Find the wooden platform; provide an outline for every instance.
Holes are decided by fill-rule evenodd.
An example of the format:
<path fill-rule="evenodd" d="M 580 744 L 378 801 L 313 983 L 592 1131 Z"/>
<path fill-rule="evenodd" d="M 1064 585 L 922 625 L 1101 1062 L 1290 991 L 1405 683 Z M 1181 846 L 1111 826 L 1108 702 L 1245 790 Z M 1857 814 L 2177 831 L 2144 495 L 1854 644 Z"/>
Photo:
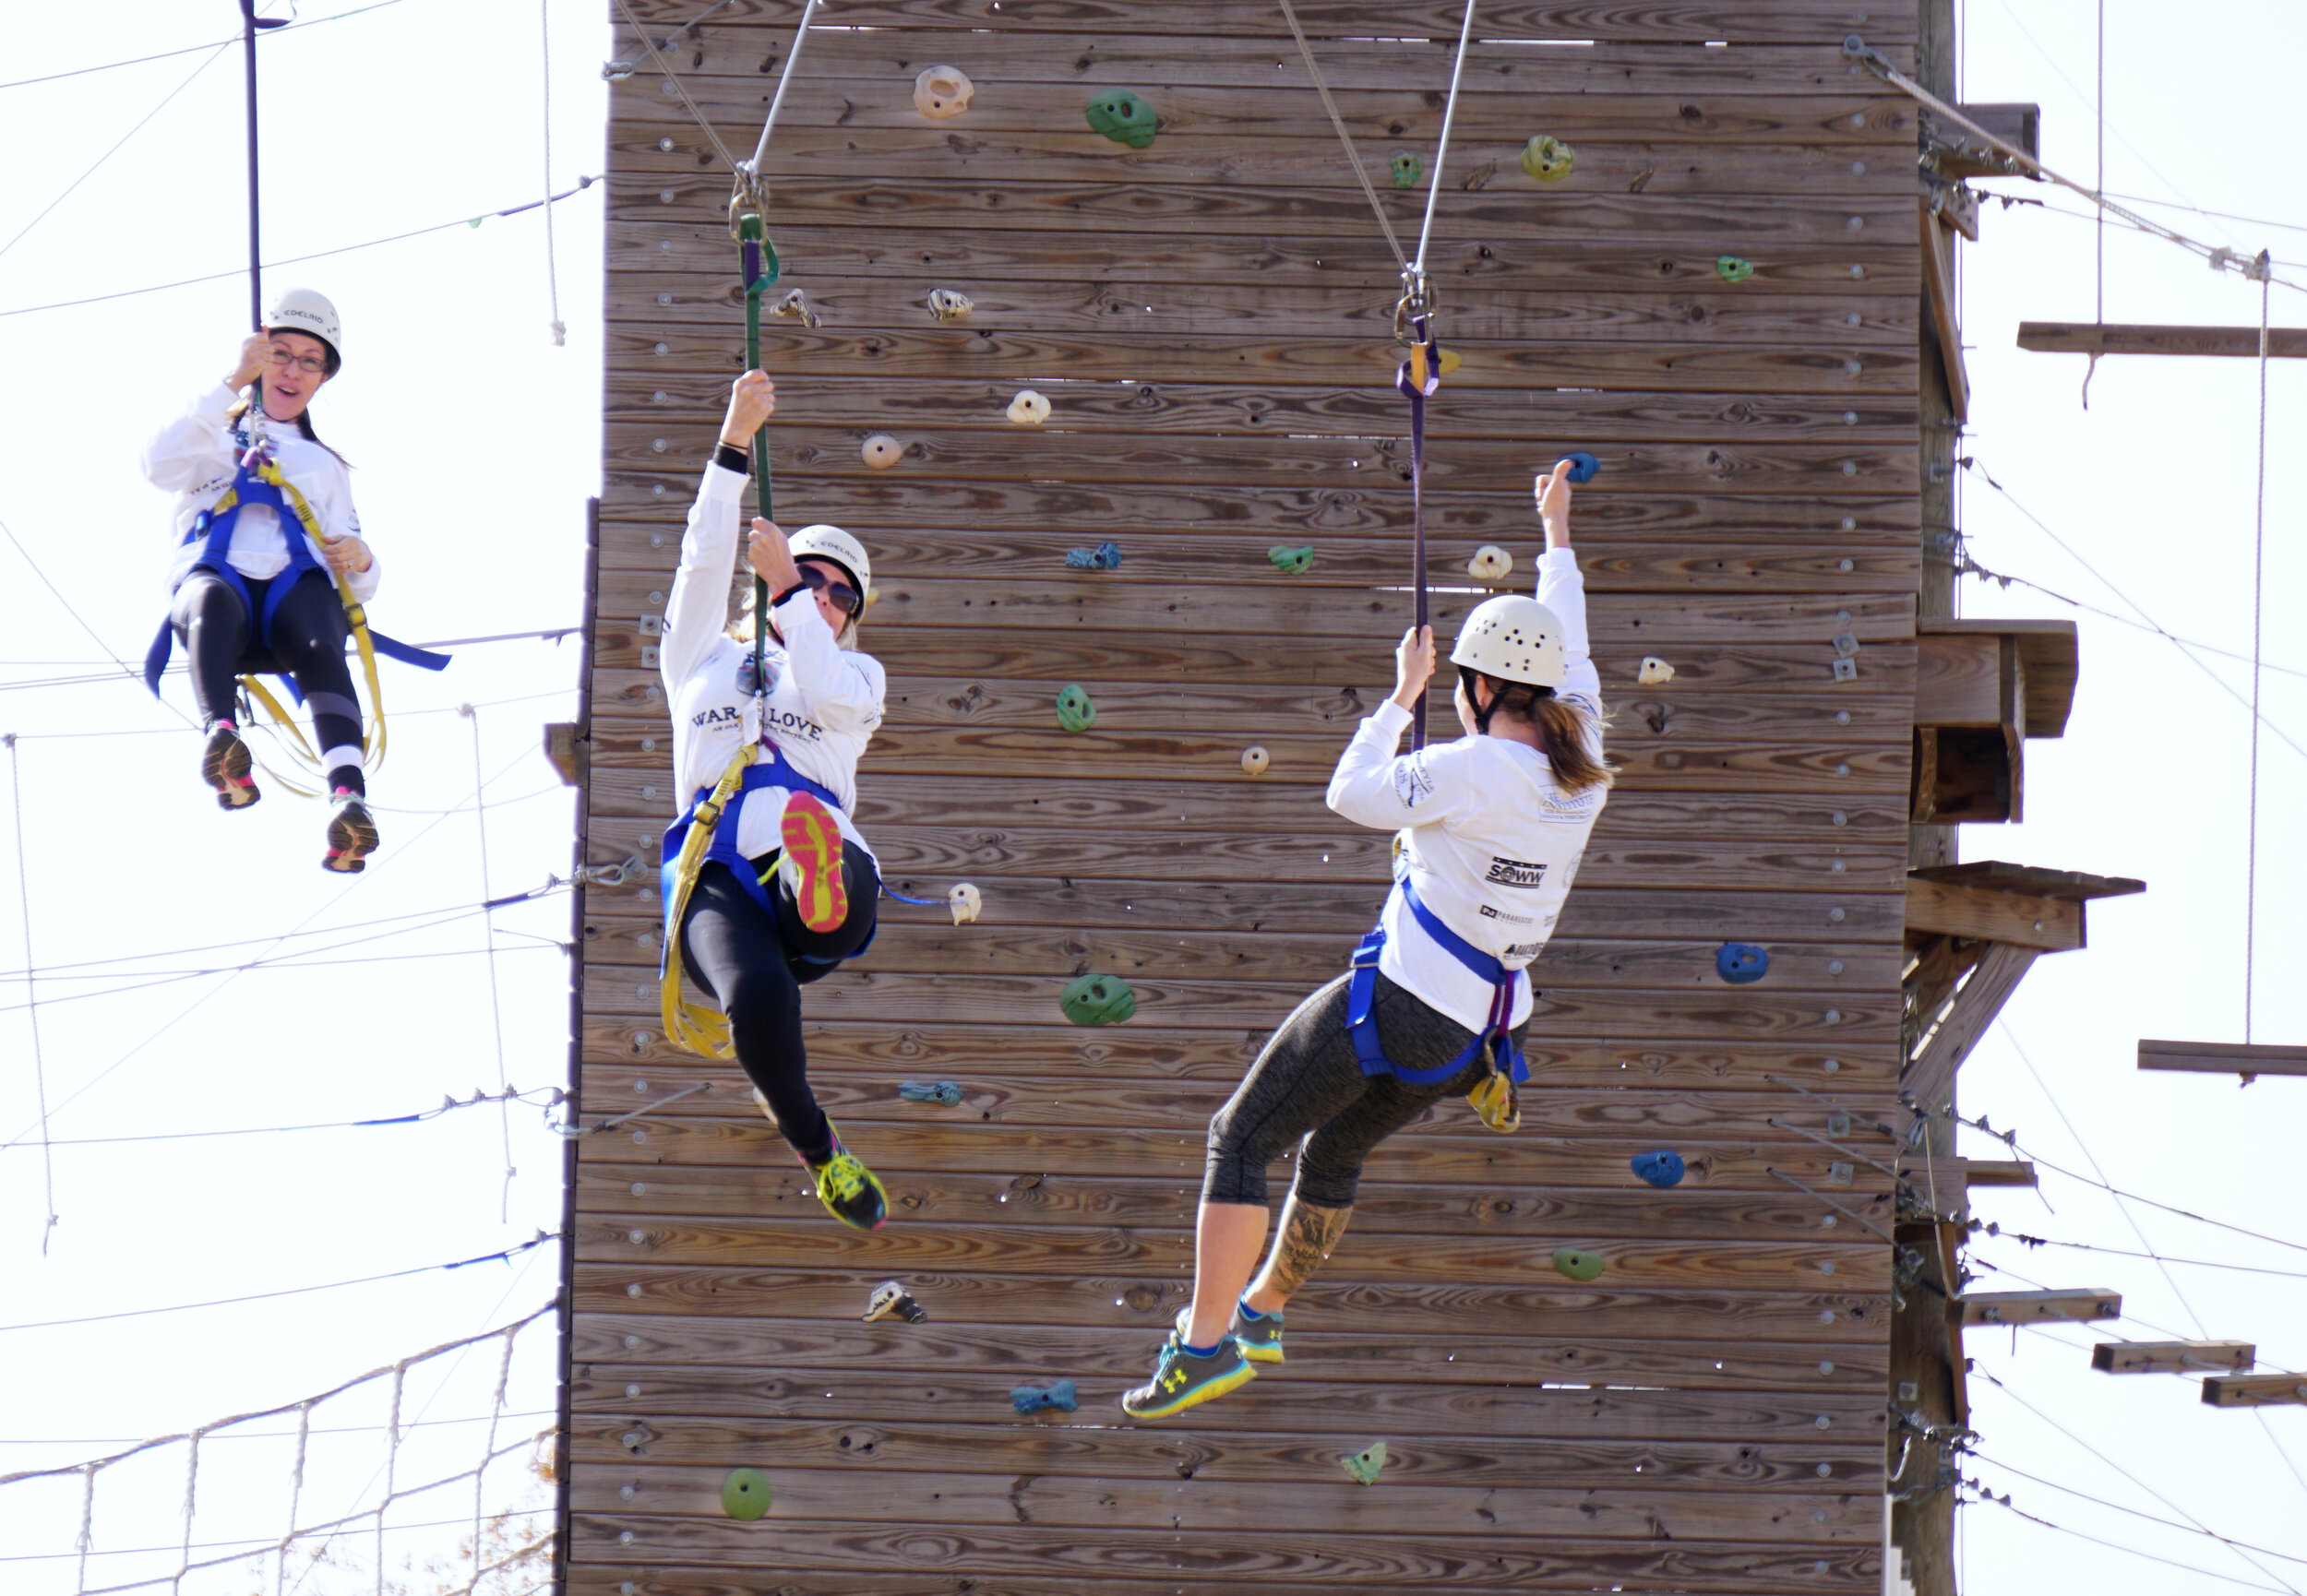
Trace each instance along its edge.
<path fill-rule="evenodd" d="M 861 770 L 860 820 L 899 891 L 979 886 L 978 923 L 891 902 L 869 958 L 808 990 L 811 1079 L 894 1203 L 885 1230 L 859 1236 L 825 1216 L 735 1068 L 673 1052 L 658 1034 L 654 882 L 587 892 L 580 1103 L 587 1124 L 703 1089 L 576 1147 L 568 1590 L 580 1595 L 1239 1596 L 1452 1584 L 1486 1591 L 1875 1592 L 1880 1587 L 1891 1249 L 1779 1175 L 1889 1228 L 1891 1145 L 1863 1124 L 1896 1114 L 1919 558 L 1916 134 L 1912 108 L 1841 56 L 1854 13 L 1837 0 L 1485 5 L 1429 259 L 1460 368 L 1433 403 L 1428 498 L 1439 631 L 1485 595 L 1463 566 L 1484 542 L 1512 551 L 1524 591 L 1541 547 L 1528 478 L 1572 448 L 1603 460 L 1575 521 L 1621 778 L 1544 960 L 1523 1132 L 1492 1137 L 1455 1101 L 1378 1151 L 1345 1242 L 1291 1312 L 1287 1364 L 1178 1421 L 1135 1426 L 1117 1408 L 1185 1299 L 1206 1122 L 1293 1002 L 1336 972 L 1384 893 L 1386 840 L 1330 816 L 1320 792 L 1355 721 L 1383 696 L 1410 609 L 1405 408 L 1391 387 L 1393 268 L 1275 7 L 1158 0 L 876 0 L 833 7 L 809 45 L 768 162 L 775 244 L 824 325 L 768 324 L 781 518 L 840 521 L 874 551 L 879 591 L 861 639 L 890 671 L 889 722 Z M 724 171 L 623 25 L 610 130 L 607 412 L 586 812 L 593 862 L 652 852 L 675 803 L 651 629 L 743 341 Z M 1433 158 L 1456 0 L 1298 6 L 1398 230 L 1414 239 L 1425 194 L 1390 186 L 1396 151 Z M 790 42 L 795 0 L 737 0 L 669 54 L 730 147 L 748 150 Z M 1103 1030 L 1065 1024 L 1057 994 L 1089 969 L 1129 979 L 1137 1018 Z M 1161 130 L 1142 151 L 1092 133 L 1082 105 L 1111 87 L 1149 99 Z M 976 80 L 971 113 L 932 124 L 911 108 L 914 74 L 950 62 Z M 767 1471 L 776 1502 L 758 1523 L 725 1517 L 720 1482 L 740 1464 Z M 1540 132 L 1577 148 L 1570 180 L 1536 184 L 1515 157 Z M 1908 63 L 1914 6 L 1867 4 L 1867 40 Z M 1080 1411 L 1018 1418 L 1012 1386 L 1074 1379 Z M 1714 971 L 1723 941 L 1765 946 L 1769 975 L 1730 987 Z M 901 1280 L 930 1317 L 860 1322 L 872 1288 Z M 1644 1186 L 1627 1160 L 1669 1147 L 1690 1162 L 1679 1187 Z M 1078 681 L 1100 709 L 1092 732 L 1060 732 L 1051 700 Z M 657 38 L 695 13 L 691 0 L 633 0 Z M 1338 1460 L 1382 1439 L 1392 1461 L 1364 1488 Z M 1112 538 L 1118 571 L 1068 570 L 1065 551 Z M 970 317 L 939 325 L 924 306 L 935 287 L 972 295 Z M 954 1107 L 902 1102 L 905 1079 L 960 1083 Z M 1029 385 L 1055 407 L 1039 430 L 1002 419 Z M 1584 1285 L 1551 1267 L 1565 1244 L 1608 1261 Z M 874 431 L 905 447 L 886 472 L 859 459 Z M 1309 542 L 1313 567 L 1285 577 L 1265 552 Z"/>

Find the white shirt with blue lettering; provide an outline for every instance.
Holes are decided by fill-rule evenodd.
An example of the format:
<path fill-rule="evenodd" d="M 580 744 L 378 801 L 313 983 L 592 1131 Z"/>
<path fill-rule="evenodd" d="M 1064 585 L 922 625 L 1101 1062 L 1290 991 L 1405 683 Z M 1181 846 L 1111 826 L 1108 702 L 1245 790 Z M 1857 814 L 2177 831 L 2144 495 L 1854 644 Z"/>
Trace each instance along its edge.
<path fill-rule="evenodd" d="M 835 793 L 837 824 L 846 841 L 871 853 L 851 814 L 856 800 L 855 768 L 882 717 L 887 678 L 881 665 L 868 655 L 842 648 L 808 591 L 799 592 L 771 612 L 777 632 L 764 648 L 764 669 L 772 685 L 760 712 L 737 678 L 752 646 L 726 636 L 730 587 L 738 556 L 744 474 L 711 464 L 690 511 L 660 645 L 660 668 L 672 714 L 676 814 L 687 809 L 699 788 L 714 785 L 745 744 L 766 735 L 797 773 Z M 737 847 L 747 858 L 759 858 L 782 847 L 780 825 L 788 789 L 771 785 L 743 795 L 737 821 Z"/>
<path fill-rule="evenodd" d="M 1329 783 L 1325 801 L 1333 811 L 1360 825 L 1403 833 L 1396 875 L 1405 874 L 1423 904 L 1458 936 L 1513 970 L 1536 959 L 1552 933 L 1608 792 L 1599 785 L 1571 795 L 1559 787 L 1546 755 L 1532 746 L 1495 736 L 1463 737 L 1396 758 L 1394 751 L 1413 717 L 1390 699 L 1358 725 Z M 1378 962 L 1381 973 L 1470 1031 L 1482 1030 L 1491 1012 L 1494 990 L 1426 934 L 1398 892 L 1389 895 L 1381 921 L 1387 936 Z M 1590 656 L 1582 578 L 1571 550 L 1559 548 L 1540 556 L 1537 597 L 1560 621 L 1569 670 L 1558 696 L 1596 716 L 1595 752 L 1600 755 L 1599 677 Z M 1519 984 L 1509 1024 L 1525 1021 L 1533 1006 L 1527 981 Z"/>

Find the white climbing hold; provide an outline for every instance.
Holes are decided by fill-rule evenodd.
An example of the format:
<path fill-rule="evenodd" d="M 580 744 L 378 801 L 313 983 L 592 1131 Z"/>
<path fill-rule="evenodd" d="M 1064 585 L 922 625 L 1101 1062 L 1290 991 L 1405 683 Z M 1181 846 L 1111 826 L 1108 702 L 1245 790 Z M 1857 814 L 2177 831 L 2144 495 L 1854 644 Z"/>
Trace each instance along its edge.
<path fill-rule="evenodd" d="M 956 290 L 939 288 L 931 290 L 926 302 L 934 318 L 941 322 L 959 319 L 967 316 L 974 308 L 974 301 L 967 295 Z"/>
<path fill-rule="evenodd" d="M 1654 657 L 1644 657 L 1641 662 L 1638 674 L 1638 685 L 1645 686 L 1657 685 L 1669 682 L 1675 674 L 1674 667 L 1666 661 Z"/>
<path fill-rule="evenodd" d="M 902 456 L 902 447 L 895 438 L 886 434 L 875 434 L 865 439 L 861 447 L 861 455 L 865 463 L 871 469 L 885 470 L 897 464 Z"/>
<path fill-rule="evenodd" d="M 914 103 L 922 114 L 936 119 L 949 119 L 968 111 L 974 91 L 974 84 L 965 73 L 951 66 L 937 65 L 926 68 L 917 75 L 914 90 Z"/>
<path fill-rule="evenodd" d="M 1022 425 L 1040 425 L 1051 414 L 1051 407 L 1047 399 L 1037 391 L 1028 388 L 1018 392 L 1008 407 L 1007 415 L 1010 423 Z"/>
<path fill-rule="evenodd" d="M 1262 775 L 1270 766 L 1270 756 L 1267 750 L 1260 745 L 1251 745 L 1244 750 L 1240 757 L 1240 766 L 1245 773 L 1253 777 Z"/>
<path fill-rule="evenodd" d="M 978 917 L 982 905 L 982 899 L 978 888 L 968 883 L 960 883 L 950 890 L 948 903 L 954 923 L 958 925 L 972 923 Z"/>
<path fill-rule="evenodd" d="M 808 304 L 803 290 L 797 287 L 793 289 L 769 308 L 768 313 L 771 316 L 799 319 L 806 328 L 815 328 L 821 325 L 821 317 Z"/>
<path fill-rule="evenodd" d="M 1466 566 L 1467 574 L 1479 579 L 1497 580 L 1510 577 L 1515 564 L 1511 554 L 1496 545 L 1485 545 L 1478 549 Z"/>

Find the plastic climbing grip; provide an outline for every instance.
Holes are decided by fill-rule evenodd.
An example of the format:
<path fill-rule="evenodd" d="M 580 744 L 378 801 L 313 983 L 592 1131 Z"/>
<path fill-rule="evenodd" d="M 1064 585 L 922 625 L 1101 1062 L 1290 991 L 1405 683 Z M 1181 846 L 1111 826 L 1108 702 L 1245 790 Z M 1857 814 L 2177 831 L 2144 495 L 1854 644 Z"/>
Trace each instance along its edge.
<path fill-rule="evenodd" d="M 1756 268 L 1751 261 L 1734 256 L 1725 255 L 1717 257 L 1715 264 L 1718 277 L 1726 282 L 1736 283 L 1745 281 L 1752 276 Z"/>
<path fill-rule="evenodd" d="M 1364 1486 L 1374 1484 L 1390 1459 L 1385 1442 L 1375 1442 L 1360 1452 L 1341 1458 L 1339 1461 L 1349 1476 Z"/>
<path fill-rule="evenodd" d="M 1572 451 L 1560 457 L 1571 463 L 1570 480 L 1573 483 L 1582 485 L 1592 481 L 1601 469 L 1599 459 L 1592 454 L 1583 451 Z"/>
<path fill-rule="evenodd" d="M 1118 568 L 1122 561 L 1122 554 L 1117 542 L 1106 541 L 1092 548 L 1079 548 L 1069 551 L 1064 559 L 1068 569 L 1109 570 Z"/>
<path fill-rule="evenodd" d="M 1597 1255 L 1569 1247 L 1557 1248 L 1551 1257 L 1557 1272 L 1576 1282 L 1590 1281 L 1599 1277 L 1605 1270 L 1605 1260 Z"/>
<path fill-rule="evenodd" d="M 1632 1172 L 1647 1184 L 1662 1189 L 1676 1186 L 1685 1177 L 1686 1166 L 1681 1156 L 1671 1150 L 1658 1150 L 1637 1155 L 1630 1161 Z"/>
<path fill-rule="evenodd" d="M 1094 1027 L 1127 1021 L 1135 1012 L 1135 996 L 1126 981 L 1118 977 L 1093 972 L 1079 977 L 1066 987 L 1060 996 L 1061 1010 L 1073 1024 Z"/>
<path fill-rule="evenodd" d="M 1520 163 L 1528 175 L 1540 182 L 1556 182 L 1570 175 L 1574 167 L 1575 152 L 1572 146 L 1550 135 L 1538 135 L 1529 139 L 1520 156 Z"/>
<path fill-rule="evenodd" d="M 1770 959 L 1767 950 L 1756 945 L 1732 942 L 1723 944 L 1716 953 L 1715 966 L 1718 975 L 1726 982 L 1735 984 L 1747 984 L 1760 980 L 1768 972 Z"/>
<path fill-rule="evenodd" d="M 760 1471 L 748 1467 L 737 1467 L 729 1471 L 723 1483 L 722 1501 L 724 1511 L 731 1519 L 747 1521 L 759 1519 L 770 1511 L 773 1494 L 768 1476 Z"/>
<path fill-rule="evenodd" d="M 1010 1396 L 1014 1411 L 1021 1415 L 1029 1415 L 1045 1411 L 1073 1412 L 1079 1408 L 1076 1383 L 1070 1379 L 1060 1379 L 1045 1388 L 1027 1385 L 1013 1388 Z"/>
<path fill-rule="evenodd" d="M 962 1090 L 957 1081 L 946 1080 L 932 1084 L 908 1080 L 901 1084 L 900 1097 L 906 1102 L 937 1103 L 947 1106 L 958 1104 L 962 1101 Z"/>
<path fill-rule="evenodd" d="M 1110 139 L 1137 149 L 1150 145 L 1156 132 L 1157 116 L 1153 107 L 1141 97 L 1128 90 L 1111 90 L 1092 99 L 1085 108 L 1085 117 L 1093 129 Z"/>
<path fill-rule="evenodd" d="M 1278 570 L 1290 575 L 1300 574 L 1311 566 L 1314 556 L 1313 545 L 1296 547 L 1276 544 L 1269 549 L 1269 560 Z"/>
<path fill-rule="evenodd" d="M 1422 161 L 1416 153 L 1402 152 L 1393 156 L 1390 165 L 1393 185 L 1397 189 L 1406 190 L 1416 187 L 1423 174 Z"/>
<path fill-rule="evenodd" d="M 1055 702 L 1058 722 L 1062 730 L 1070 732 L 1085 732 L 1096 720 L 1097 712 L 1085 690 L 1077 684 L 1069 684 L 1059 691 Z"/>
<path fill-rule="evenodd" d="M 922 1322 L 928 1317 L 926 1313 L 899 1280 L 888 1280 L 876 1287 L 869 1298 L 867 1308 L 861 1317 L 866 1323 L 894 1316 L 911 1323 Z"/>

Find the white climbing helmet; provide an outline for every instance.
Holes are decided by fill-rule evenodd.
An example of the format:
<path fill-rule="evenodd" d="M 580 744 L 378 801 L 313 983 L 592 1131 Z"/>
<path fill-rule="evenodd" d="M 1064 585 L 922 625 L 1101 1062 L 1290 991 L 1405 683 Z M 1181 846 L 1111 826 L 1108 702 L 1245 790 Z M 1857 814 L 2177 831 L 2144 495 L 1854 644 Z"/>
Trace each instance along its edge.
<path fill-rule="evenodd" d="M 869 558 L 861 543 L 843 528 L 826 523 L 817 523 L 803 528 L 790 539 L 790 551 L 796 561 L 810 556 L 837 562 L 850 572 L 860 591 L 861 598 L 870 590 L 871 572 Z"/>
<path fill-rule="evenodd" d="M 1450 658 L 1452 662 L 1499 679 L 1556 688 L 1566 679 L 1567 662 L 1559 618 L 1546 606 L 1533 598 L 1502 594 L 1487 600 L 1474 608 L 1464 622 Z"/>
<path fill-rule="evenodd" d="M 342 355 L 340 317 L 336 308 L 328 298 L 310 289 L 296 287 L 279 291 L 264 320 L 267 332 L 284 330 L 301 332 L 325 342 L 341 364 Z"/>

